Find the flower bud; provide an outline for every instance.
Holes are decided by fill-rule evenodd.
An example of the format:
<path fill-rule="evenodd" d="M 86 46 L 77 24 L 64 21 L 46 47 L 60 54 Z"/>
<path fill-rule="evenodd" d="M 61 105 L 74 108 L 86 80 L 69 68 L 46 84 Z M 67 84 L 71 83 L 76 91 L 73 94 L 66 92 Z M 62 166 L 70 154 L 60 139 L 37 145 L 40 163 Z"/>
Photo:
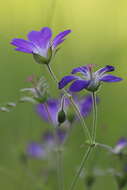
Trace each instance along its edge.
<path fill-rule="evenodd" d="M 75 114 L 71 111 L 70 110 L 67 114 L 68 121 L 72 124 L 75 120 Z"/>
<path fill-rule="evenodd" d="M 66 121 L 66 114 L 64 110 L 62 109 L 61 109 L 58 114 L 58 118 L 56 119 L 58 119 L 58 123 L 61 124 Z"/>
<path fill-rule="evenodd" d="M 85 177 L 85 184 L 87 188 L 90 188 L 94 185 L 95 181 L 95 177 L 93 175 L 89 175 Z"/>

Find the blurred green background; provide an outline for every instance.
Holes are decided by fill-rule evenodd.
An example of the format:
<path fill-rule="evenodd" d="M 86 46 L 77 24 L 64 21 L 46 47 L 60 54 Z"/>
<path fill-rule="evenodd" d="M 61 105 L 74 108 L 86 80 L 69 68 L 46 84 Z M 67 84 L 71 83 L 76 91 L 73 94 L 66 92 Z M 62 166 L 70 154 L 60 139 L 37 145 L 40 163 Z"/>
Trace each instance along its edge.
<path fill-rule="evenodd" d="M 92 0 L 88 1 L 84 0 L 35 0 L 7 0 L 1 2 L 0 11 L 1 14 L 0 19 L 0 101 L 1 105 L 9 101 L 16 101 L 20 96 L 19 89 L 23 88 L 27 86 L 26 79 L 30 74 L 44 75 L 50 83 L 51 91 L 55 98 L 58 92 L 55 85 L 51 80 L 45 68 L 35 63 L 31 55 L 26 54 L 14 51 L 10 43 L 11 39 L 16 38 L 26 38 L 26 34 L 32 30 L 40 30 L 43 26 L 52 27 L 54 35 L 66 29 L 71 29 L 73 32 L 67 38 L 56 58 L 52 68 L 59 79 L 66 74 L 68 74 L 72 68 L 90 63 L 95 63 L 100 67 L 109 64 L 116 67 L 115 74 L 124 78 L 123 82 L 115 84 L 104 84 L 98 94 L 101 100 L 98 110 L 98 133 L 97 140 L 110 145 L 114 145 L 118 138 L 122 136 L 127 137 L 127 115 L 126 117 L 127 103 L 126 99 L 127 95 L 127 52 L 127 1 L 111 0 Z M 27 143 L 32 140 L 37 140 L 45 129 L 50 127 L 46 123 L 42 122 L 35 113 L 32 105 L 28 104 L 20 104 L 11 113 L 0 113 L 0 189 L 7 190 L 38 190 L 43 189 L 40 179 L 33 178 L 30 174 L 27 173 L 25 168 L 20 161 L 19 157 L 24 150 Z M 84 148 L 79 148 L 83 141 L 82 127 L 77 125 L 74 130 L 67 145 L 67 153 L 64 158 L 65 180 L 65 190 L 69 186 L 75 171 L 79 164 Z M 116 188 L 111 176 L 109 177 L 100 177 L 97 181 L 95 189 L 106 189 L 108 188 L 112 190 Z M 107 158 L 103 151 L 98 151 L 96 157 L 93 157 L 94 162 L 98 161 L 104 168 L 107 164 Z M 36 163 L 38 168 L 38 163 L 35 161 L 31 163 L 31 170 L 36 173 Z M 84 189 L 81 180 L 76 189 Z M 43 190 L 53 190 L 48 183 Z"/>

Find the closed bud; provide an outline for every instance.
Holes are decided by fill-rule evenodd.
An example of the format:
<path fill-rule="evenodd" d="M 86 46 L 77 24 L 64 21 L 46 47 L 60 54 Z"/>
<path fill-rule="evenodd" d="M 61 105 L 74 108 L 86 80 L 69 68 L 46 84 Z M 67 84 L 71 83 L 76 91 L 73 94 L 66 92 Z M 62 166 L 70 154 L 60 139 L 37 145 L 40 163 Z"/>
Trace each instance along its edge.
<path fill-rule="evenodd" d="M 68 121 L 72 124 L 75 120 L 75 114 L 74 113 L 69 111 L 67 114 Z"/>
<path fill-rule="evenodd" d="M 95 181 L 95 177 L 91 175 L 89 175 L 85 177 L 85 183 L 86 187 L 90 188 L 94 185 Z"/>
<path fill-rule="evenodd" d="M 64 110 L 62 110 L 64 109 L 60 110 L 58 114 L 58 118 L 56 119 L 58 119 L 58 123 L 61 124 L 66 121 L 66 114 Z"/>

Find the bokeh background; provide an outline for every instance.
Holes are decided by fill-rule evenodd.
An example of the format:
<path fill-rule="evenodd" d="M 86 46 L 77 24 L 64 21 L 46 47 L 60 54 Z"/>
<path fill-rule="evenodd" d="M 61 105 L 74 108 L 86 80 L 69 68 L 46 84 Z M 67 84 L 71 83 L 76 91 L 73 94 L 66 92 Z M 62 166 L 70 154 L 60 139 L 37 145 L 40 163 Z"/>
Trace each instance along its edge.
<path fill-rule="evenodd" d="M 50 78 L 45 68 L 35 63 L 31 55 L 26 54 L 14 51 L 10 44 L 11 38 L 26 38 L 26 34 L 32 30 L 40 30 L 43 26 L 52 27 L 54 35 L 65 29 L 70 29 L 73 31 L 63 45 L 52 66 L 53 70 L 59 79 L 66 74 L 68 74 L 72 68 L 90 63 L 96 64 L 100 67 L 105 65 L 110 64 L 116 67 L 115 74 L 124 78 L 123 82 L 115 84 L 104 84 L 98 94 L 101 100 L 98 109 L 98 131 L 97 140 L 103 143 L 114 146 L 117 140 L 122 136 L 127 137 L 127 103 L 126 99 L 127 95 L 127 37 L 127 1 L 111 0 L 71 0 L 67 1 L 57 0 L 7 0 L 1 2 L 0 11 L 0 99 L 1 105 L 9 101 L 16 101 L 20 96 L 19 90 L 27 86 L 26 79 L 30 74 L 42 75 L 46 77 L 50 85 L 53 96 L 57 98 L 58 92 L 54 83 Z M 25 166 L 21 163 L 20 158 L 21 153 L 25 150 L 25 146 L 29 141 L 38 139 L 44 130 L 50 127 L 35 114 L 34 107 L 30 104 L 19 104 L 12 112 L 6 113 L 0 113 L 0 189 L 7 190 L 7 189 L 14 190 L 37 190 L 42 189 L 47 190 L 54 189 L 48 184 L 44 188 L 40 178 L 33 178 L 26 170 Z M 74 130 L 67 145 L 68 154 L 64 158 L 65 182 L 65 189 L 67 189 L 80 162 L 82 153 L 84 152 L 84 148 L 79 148 L 84 142 L 81 125 L 77 125 Z M 94 189 L 116 189 L 115 184 L 111 176 L 107 177 L 100 177 L 97 181 Z M 93 158 L 93 165 L 99 165 L 104 168 L 110 163 L 109 159 L 104 152 L 99 150 Z M 34 174 L 41 164 L 38 164 L 35 160 L 30 163 L 30 168 Z M 83 189 L 83 184 L 81 180 L 76 189 Z M 87 122 L 89 123 L 90 117 Z"/>

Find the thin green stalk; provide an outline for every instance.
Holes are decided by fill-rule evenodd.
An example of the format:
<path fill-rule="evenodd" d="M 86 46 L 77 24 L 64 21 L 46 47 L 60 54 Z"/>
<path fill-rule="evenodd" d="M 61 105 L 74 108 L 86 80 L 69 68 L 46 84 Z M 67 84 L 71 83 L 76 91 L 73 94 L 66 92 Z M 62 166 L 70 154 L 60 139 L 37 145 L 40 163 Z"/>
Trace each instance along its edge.
<path fill-rule="evenodd" d="M 72 96 L 69 97 L 71 104 L 72 104 L 74 109 L 75 109 L 75 111 L 79 118 L 82 124 L 85 135 L 86 135 L 86 132 L 90 141 L 90 143 L 92 143 L 92 139 L 89 131 L 84 119 L 82 116 L 78 107 L 75 103 L 72 97 Z"/>
<path fill-rule="evenodd" d="M 47 103 L 44 103 L 44 106 L 47 113 L 49 122 L 53 123 L 52 122 L 52 119 L 49 111 Z"/>
<path fill-rule="evenodd" d="M 59 190 L 64 190 L 64 184 L 63 171 L 63 165 L 62 156 L 62 152 L 63 151 L 59 150 L 57 152 L 57 164 L 58 162 L 57 168 L 58 182 L 58 184 Z"/>
<path fill-rule="evenodd" d="M 57 157 L 56 162 L 57 166 L 56 164 L 57 170 L 57 178 L 58 186 L 58 190 L 64 190 L 64 183 L 63 168 L 63 164 L 62 155 L 62 151 L 59 146 L 58 142 L 57 133 L 56 135 L 56 131 L 55 129 L 55 133 L 56 147 L 56 155 Z"/>
<path fill-rule="evenodd" d="M 69 190 L 74 190 L 76 186 L 78 180 L 82 171 L 82 170 L 84 167 L 88 159 L 93 148 L 93 146 L 89 146 L 89 148 L 88 148 L 86 153 L 84 155 L 81 162 L 79 169 L 74 177 L 74 178 L 72 182 L 71 186 Z"/>
<path fill-rule="evenodd" d="M 92 136 L 92 142 L 87 151 L 83 157 L 83 159 L 82 159 L 80 167 L 74 178 L 73 182 L 72 182 L 70 190 L 74 190 L 77 182 L 81 173 L 83 168 L 84 168 L 85 164 L 88 159 L 91 152 L 94 147 L 95 142 L 96 138 L 96 130 L 97 116 L 97 112 L 96 99 L 96 95 L 93 91 L 92 95 L 93 105 L 93 121 Z"/>
<path fill-rule="evenodd" d="M 62 153 L 60 149 L 59 148 L 58 140 L 56 132 L 57 128 L 58 127 L 54 126 L 54 133 L 56 144 L 56 155 L 57 159 L 56 160 L 57 174 L 58 189 L 59 190 L 64 190 L 64 184 L 63 171 L 62 173 L 63 169 L 62 164 L 63 166 L 62 159 Z M 47 103 L 44 104 L 47 114 L 48 114 L 49 123 L 50 121 L 52 124 L 52 118 L 49 111 Z"/>
<path fill-rule="evenodd" d="M 91 143 L 92 141 L 92 139 L 88 128 L 83 117 L 82 116 L 79 109 L 75 103 L 71 95 L 69 94 L 68 93 L 65 89 L 62 89 L 65 94 L 69 99 L 73 107 L 81 122 L 84 130 L 85 136 L 87 132 L 88 137 L 90 141 Z M 52 70 L 50 66 L 50 64 L 48 64 L 47 67 L 50 74 L 58 86 L 58 82 L 59 82 L 57 78 Z"/>
<path fill-rule="evenodd" d="M 48 64 L 46 65 L 50 74 L 54 80 L 57 84 L 58 86 L 58 82 L 59 82 L 57 78 L 54 74 L 54 73 L 51 68 L 50 65 L 51 64 Z"/>
<path fill-rule="evenodd" d="M 96 93 L 94 92 L 92 92 L 92 96 L 93 106 L 93 122 L 92 135 L 92 143 L 94 144 L 96 140 L 96 132 L 97 118 L 97 108 L 96 97 Z"/>
<path fill-rule="evenodd" d="M 105 144 L 99 143 L 97 143 L 97 146 L 103 148 L 108 151 L 111 152 L 112 152 L 113 148 L 112 147 Z"/>

